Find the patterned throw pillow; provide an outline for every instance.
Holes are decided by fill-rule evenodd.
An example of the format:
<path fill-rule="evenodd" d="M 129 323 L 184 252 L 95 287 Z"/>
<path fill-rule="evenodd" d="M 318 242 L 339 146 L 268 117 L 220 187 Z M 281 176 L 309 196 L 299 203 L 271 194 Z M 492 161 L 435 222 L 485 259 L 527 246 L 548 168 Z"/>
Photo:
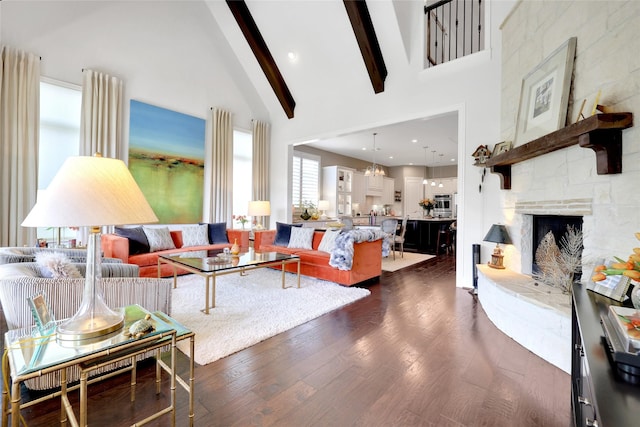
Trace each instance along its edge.
<path fill-rule="evenodd" d="M 205 246 L 209 245 L 208 231 L 208 227 L 205 223 L 201 225 L 187 226 L 182 229 L 182 233 L 183 247 L 201 246 Z"/>
<path fill-rule="evenodd" d="M 309 249 L 313 249 L 312 246 L 314 232 L 314 228 L 308 227 L 292 227 L 289 242 L 287 247 L 290 248 Z"/>
<path fill-rule="evenodd" d="M 153 227 L 143 226 L 143 229 L 149 243 L 150 248 L 150 252 L 154 252 L 162 250 L 171 249 L 175 249 L 175 245 L 171 237 L 168 227 Z"/>
<path fill-rule="evenodd" d="M 341 230 L 326 230 L 320 243 L 318 249 L 320 251 L 331 253 L 335 247 L 335 241 Z"/>
<path fill-rule="evenodd" d="M 70 261 L 65 254 L 58 252 L 40 252 L 36 254 L 36 261 L 42 270 L 43 277 L 62 278 L 81 278 L 83 277 L 79 271 Z"/>

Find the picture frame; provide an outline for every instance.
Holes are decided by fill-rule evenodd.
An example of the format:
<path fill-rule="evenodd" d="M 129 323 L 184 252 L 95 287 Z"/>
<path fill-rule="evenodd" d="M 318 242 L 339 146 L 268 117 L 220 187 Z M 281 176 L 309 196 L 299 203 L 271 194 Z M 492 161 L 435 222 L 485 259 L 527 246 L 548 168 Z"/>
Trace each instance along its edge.
<path fill-rule="evenodd" d="M 47 334 L 55 328 L 55 320 L 46 301 L 46 297 L 44 292 L 40 292 L 27 299 L 30 307 L 36 324 L 36 326 L 41 335 Z"/>
<path fill-rule="evenodd" d="M 553 52 L 523 78 L 514 141 L 515 146 L 521 145 L 561 128 L 566 125 L 568 110 L 568 103 L 571 85 L 577 40 L 575 36 L 564 43 Z"/>
<path fill-rule="evenodd" d="M 602 295 L 619 302 L 623 302 L 627 297 L 626 295 L 631 281 L 629 277 L 622 275 L 610 275 L 604 280 L 596 282 L 590 280 L 587 284 L 587 289 L 591 290 Z"/>
<path fill-rule="evenodd" d="M 505 141 L 495 145 L 493 152 L 493 156 L 495 156 L 503 153 L 509 151 L 512 147 L 512 142 L 510 141 Z"/>

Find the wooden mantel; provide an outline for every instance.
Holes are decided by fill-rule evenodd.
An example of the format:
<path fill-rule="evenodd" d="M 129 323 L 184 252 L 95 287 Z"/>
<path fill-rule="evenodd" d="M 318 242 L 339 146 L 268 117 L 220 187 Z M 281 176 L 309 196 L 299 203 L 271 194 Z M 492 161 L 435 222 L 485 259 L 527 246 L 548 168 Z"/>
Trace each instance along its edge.
<path fill-rule="evenodd" d="M 551 152 L 577 144 L 584 148 L 591 148 L 596 154 L 597 171 L 598 175 L 607 174 L 616 174 L 622 172 L 622 130 L 633 126 L 633 114 L 628 112 L 622 113 L 607 113 L 594 115 L 557 131 L 551 133 L 491 158 L 486 162 L 486 166 L 491 167 L 492 172 L 501 175 L 501 189 L 511 189 L 511 165 Z"/>

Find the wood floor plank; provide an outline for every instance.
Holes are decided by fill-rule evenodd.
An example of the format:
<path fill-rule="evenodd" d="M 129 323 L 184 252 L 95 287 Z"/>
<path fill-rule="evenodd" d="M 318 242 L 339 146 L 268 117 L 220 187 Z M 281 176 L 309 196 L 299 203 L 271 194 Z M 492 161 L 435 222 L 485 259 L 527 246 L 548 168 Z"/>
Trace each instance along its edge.
<path fill-rule="evenodd" d="M 373 294 L 368 297 L 208 365 L 196 367 L 195 422 L 200 426 L 417 426 L 565 427 L 570 425 L 570 379 L 568 375 L 534 355 L 497 330 L 487 317 L 477 299 L 465 290 L 455 287 L 455 257 L 439 256 L 422 264 L 394 272 L 383 272 L 378 282 L 366 284 Z M 118 376 L 91 387 L 90 419 L 97 425 L 130 425 L 138 412 L 150 412 L 168 402 L 168 392 L 156 397 L 153 364 L 143 362 L 138 369 L 138 390 L 135 405 L 128 402 L 128 375 Z M 29 426 L 48 426 L 58 424 L 59 399 L 53 399 L 22 412 Z M 178 426 L 185 426 L 188 409 L 187 394 L 179 387 L 177 397 Z M 165 427 L 166 419 L 149 424 Z M 168 387 L 168 379 L 163 376 L 163 387 Z M 25 390 L 23 397 L 28 398 L 32 394 Z M 113 412 L 114 402 L 119 409 Z"/>

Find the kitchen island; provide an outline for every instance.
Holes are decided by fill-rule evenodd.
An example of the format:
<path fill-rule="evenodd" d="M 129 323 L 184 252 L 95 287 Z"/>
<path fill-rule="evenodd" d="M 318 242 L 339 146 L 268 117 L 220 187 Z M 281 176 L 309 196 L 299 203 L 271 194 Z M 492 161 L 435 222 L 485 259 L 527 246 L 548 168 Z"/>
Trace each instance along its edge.
<path fill-rule="evenodd" d="M 440 230 L 449 230 L 450 225 L 456 220 L 451 218 L 417 218 L 407 220 L 407 229 L 405 235 L 404 249 L 409 252 L 415 252 L 431 254 L 437 254 L 437 243 Z M 451 235 L 452 240 L 455 236 Z"/>

